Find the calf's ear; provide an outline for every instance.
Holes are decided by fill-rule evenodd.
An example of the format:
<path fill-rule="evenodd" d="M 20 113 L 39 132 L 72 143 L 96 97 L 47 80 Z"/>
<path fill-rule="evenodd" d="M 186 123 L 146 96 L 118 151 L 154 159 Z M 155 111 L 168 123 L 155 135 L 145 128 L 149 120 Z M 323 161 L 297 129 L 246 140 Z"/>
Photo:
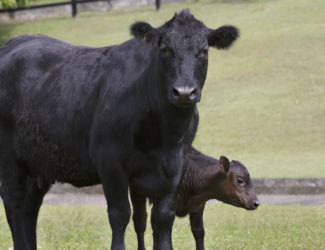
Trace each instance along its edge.
<path fill-rule="evenodd" d="M 221 156 L 219 161 L 220 167 L 225 173 L 228 173 L 229 169 L 229 159 L 227 157 L 223 156 Z"/>
<path fill-rule="evenodd" d="M 130 31 L 131 35 L 149 45 L 151 45 L 155 44 L 158 39 L 158 31 L 149 24 L 145 22 L 136 22 L 130 26 Z"/>
<path fill-rule="evenodd" d="M 208 42 L 209 46 L 214 47 L 218 49 L 226 49 L 230 47 L 233 43 L 239 36 L 239 31 L 236 27 L 232 26 L 222 26 L 215 30 L 210 30 L 209 34 L 208 35 Z"/>

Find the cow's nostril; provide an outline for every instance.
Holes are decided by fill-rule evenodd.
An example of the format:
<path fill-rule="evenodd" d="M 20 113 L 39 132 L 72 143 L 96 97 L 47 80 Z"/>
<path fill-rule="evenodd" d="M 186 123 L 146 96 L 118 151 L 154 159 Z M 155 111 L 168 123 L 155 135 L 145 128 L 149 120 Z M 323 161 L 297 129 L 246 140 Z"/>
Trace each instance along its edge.
<path fill-rule="evenodd" d="M 180 93 L 176 88 L 173 88 L 172 93 L 173 91 L 173 95 L 176 97 L 179 97 Z"/>
<path fill-rule="evenodd" d="M 254 207 L 257 208 L 260 204 L 261 203 L 257 200 L 258 201 L 254 201 Z"/>
<path fill-rule="evenodd" d="M 183 86 L 179 86 L 181 87 L 173 87 L 171 93 L 173 100 L 174 101 L 178 104 L 183 104 L 181 105 L 188 104 L 193 104 L 197 101 L 198 97 L 199 90 L 197 88 L 193 87 Z"/>
<path fill-rule="evenodd" d="M 195 87 L 190 93 L 190 99 L 192 100 L 196 98 L 197 94 L 197 90 Z"/>

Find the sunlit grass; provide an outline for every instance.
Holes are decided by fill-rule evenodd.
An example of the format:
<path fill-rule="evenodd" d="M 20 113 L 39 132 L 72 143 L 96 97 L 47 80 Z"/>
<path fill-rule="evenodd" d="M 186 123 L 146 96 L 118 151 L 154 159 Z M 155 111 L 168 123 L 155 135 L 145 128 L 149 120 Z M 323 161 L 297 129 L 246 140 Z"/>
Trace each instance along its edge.
<path fill-rule="evenodd" d="M 249 212 L 242 209 L 220 204 L 208 204 L 205 213 L 206 249 L 313 249 L 325 249 L 325 206 L 262 206 L 254 212 Z M 80 250 L 87 249 L 109 249 L 111 233 L 106 213 L 106 208 L 102 206 L 48 206 L 44 205 L 41 210 L 38 227 L 38 245 L 43 249 L 76 249 Z M 194 249 L 195 243 L 189 225 L 188 218 L 176 219 L 173 230 L 173 243 L 176 250 Z M 0 249 L 7 249 L 12 246 L 9 228 L 5 220 L 3 206 L 0 206 Z M 136 249 L 137 242 L 132 223 L 129 223 L 126 235 L 126 243 L 127 249 Z M 152 232 L 149 222 L 145 237 L 147 249 L 152 249 Z"/>
<path fill-rule="evenodd" d="M 69 15 L 48 19 L 0 24 L 0 44 L 17 35 L 43 33 L 78 45 L 101 46 L 119 43 L 130 38 L 128 26 L 136 20 L 143 20 L 149 22 L 154 26 L 158 26 L 168 19 L 177 11 L 183 8 L 190 8 L 196 17 L 204 21 L 207 26 L 214 28 L 224 24 L 234 24 L 241 29 L 241 37 L 229 51 L 210 50 L 210 57 L 208 75 L 199 109 L 200 113 L 200 127 L 194 144 L 203 152 L 216 157 L 223 155 L 242 161 L 250 170 L 253 177 L 325 177 L 325 69 L 325 24 L 324 20 L 325 0 L 237 1 L 224 1 L 202 0 L 196 2 L 163 5 L 162 10 L 157 13 L 152 6 L 103 12 L 81 12 L 75 20 Z"/>

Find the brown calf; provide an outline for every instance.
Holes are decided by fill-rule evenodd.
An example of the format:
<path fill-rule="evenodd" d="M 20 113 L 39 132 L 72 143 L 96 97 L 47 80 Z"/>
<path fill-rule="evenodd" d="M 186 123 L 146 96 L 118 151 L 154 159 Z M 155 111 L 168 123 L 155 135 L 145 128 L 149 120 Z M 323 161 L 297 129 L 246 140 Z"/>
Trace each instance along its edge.
<path fill-rule="evenodd" d="M 196 242 L 196 250 L 204 250 L 204 238 L 203 213 L 206 202 L 210 199 L 216 199 L 225 203 L 250 210 L 256 209 L 260 204 L 256 196 L 249 173 L 244 165 L 237 161 L 229 161 L 226 157 L 222 156 L 217 160 L 201 153 L 192 147 L 185 157 L 185 167 L 186 171 L 182 180 L 178 194 L 176 208 L 176 216 L 183 217 L 189 214 L 191 227 L 192 232 Z M 133 206 L 133 215 L 134 225 L 138 240 L 138 250 L 145 250 L 144 239 L 144 234 L 146 227 L 147 214 L 146 211 L 146 196 L 131 188 L 131 198 Z M 151 217 L 151 224 L 155 218 Z"/>

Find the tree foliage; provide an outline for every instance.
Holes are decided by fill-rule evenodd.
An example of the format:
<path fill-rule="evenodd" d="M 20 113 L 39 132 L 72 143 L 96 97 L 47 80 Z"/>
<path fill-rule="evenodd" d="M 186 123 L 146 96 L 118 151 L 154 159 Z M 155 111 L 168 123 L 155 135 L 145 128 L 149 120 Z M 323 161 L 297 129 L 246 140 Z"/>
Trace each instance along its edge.
<path fill-rule="evenodd" d="M 28 7 L 29 5 L 29 1 L 27 0 L 0 0 L 0 8 L 7 9 L 12 9 L 18 7 Z"/>

